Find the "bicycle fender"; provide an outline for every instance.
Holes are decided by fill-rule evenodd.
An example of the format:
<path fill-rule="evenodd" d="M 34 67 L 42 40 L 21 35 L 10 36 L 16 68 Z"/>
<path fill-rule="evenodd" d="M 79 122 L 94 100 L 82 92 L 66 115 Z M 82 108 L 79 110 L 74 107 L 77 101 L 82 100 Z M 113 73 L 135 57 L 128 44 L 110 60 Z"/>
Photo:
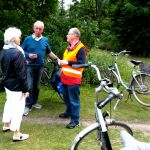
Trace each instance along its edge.
<path fill-rule="evenodd" d="M 77 135 L 74 140 L 71 146 L 70 150 L 74 150 L 74 148 L 76 144 L 76 142 L 77 144 L 79 140 L 83 138 L 81 137 L 85 137 L 83 136 L 85 135 L 90 132 L 90 131 L 95 129 L 96 128 L 100 126 L 98 123 L 93 123 L 95 124 L 92 124 L 84 129 L 78 134 Z"/>

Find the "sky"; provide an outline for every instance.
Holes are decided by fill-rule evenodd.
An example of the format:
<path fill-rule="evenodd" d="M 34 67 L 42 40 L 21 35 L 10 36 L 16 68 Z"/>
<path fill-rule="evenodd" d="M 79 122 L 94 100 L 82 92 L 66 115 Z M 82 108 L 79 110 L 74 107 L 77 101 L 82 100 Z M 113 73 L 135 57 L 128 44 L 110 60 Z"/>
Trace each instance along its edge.
<path fill-rule="evenodd" d="M 72 0 L 64 0 L 64 6 L 66 10 L 70 5 L 71 4 L 73 4 Z M 58 0 L 60 1 L 62 0 Z"/>

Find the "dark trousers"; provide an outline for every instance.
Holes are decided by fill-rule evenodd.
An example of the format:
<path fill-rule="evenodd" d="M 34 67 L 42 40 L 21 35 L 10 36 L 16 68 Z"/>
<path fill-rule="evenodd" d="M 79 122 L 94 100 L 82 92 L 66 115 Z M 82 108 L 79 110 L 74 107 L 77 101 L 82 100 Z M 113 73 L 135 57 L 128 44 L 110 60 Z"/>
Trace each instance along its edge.
<path fill-rule="evenodd" d="M 39 94 L 39 90 L 41 77 L 43 72 L 43 68 L 45 67 L 42 66 L 27 66 L 27 79 L 29 90 L 29 96 L 26 101 L 26 107 L 31 108 L 33 104 L 35 104 L 37 102 Z"/>
<path fill-rule="evenodd" d="M 71 116 L 71 122 L 75 123 L 79 123 L 80 113 L 80 101 L 79 97 L 80 93 L 80 85 L 69 85 L 63 84 L 63 94 L 66 106 L 66 110 L 65 113 L 70 116 Z"/>

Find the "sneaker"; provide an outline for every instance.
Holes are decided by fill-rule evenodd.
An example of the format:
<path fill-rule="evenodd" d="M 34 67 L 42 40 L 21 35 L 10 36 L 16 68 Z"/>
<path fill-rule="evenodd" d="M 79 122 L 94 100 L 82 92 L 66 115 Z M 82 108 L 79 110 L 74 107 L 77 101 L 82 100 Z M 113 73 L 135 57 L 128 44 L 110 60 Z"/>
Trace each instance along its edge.
<path fill-rule="evenodd" d="M 30 108 L 26 107 L 25 107 L 23 115 L 26 116 L 28 115 L 31 110 Z"/>
<path fill-rule="evenodd" d="M 13 136 L 13 140 L 12 138 L 13 142 L 22 141 L 23 141 L 29 138 L 29 135 L 27 134 L 22 134 L 18 137 Z"/>
<path fill-rule="evenodd" d="M 69 118 L 70 116 L 65 113 L 61 113 L 60 115 L 59 113 L 59 118 Z"/>
<path fill-rule="evenodd" d="M 75 128 L 75 127 L 79 126 L 79 123 L 75 123 L 71 122 L 67 125 L 66 124 L 66 128 L 71 129 Z"/>
<path fill-rule="evenodd" d="M 37 109 L 41 109 L 42 107 L 42 105 L 41 105 L 37 103 L 31 106 Z"/>
<path fill-rule="evenodd" d="M 5 132 L 6 132 L 10 131 L 10 127 L 4 127 L 4 125 L 2 131 Z"/>

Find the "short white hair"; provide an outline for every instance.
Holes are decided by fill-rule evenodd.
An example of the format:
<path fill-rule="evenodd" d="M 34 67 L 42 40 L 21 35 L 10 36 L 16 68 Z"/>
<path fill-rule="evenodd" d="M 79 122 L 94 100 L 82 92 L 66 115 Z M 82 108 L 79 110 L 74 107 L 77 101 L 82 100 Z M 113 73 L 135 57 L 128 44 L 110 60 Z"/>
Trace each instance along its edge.
<path fill-rule="evenodd" d="M 74 27 L 75 28 L 71 28 L 70 31 L 72 31 L 76 36 L 80 37 L 81 35 L 80 30 L 78 28 Z"/>
<path fill-rule="evenodd" d="M 41 21 L 39 20 L 35 22 L 34 25 L 34 26 L 39 25 L 43 27 L 44 30 L 44 23 Z"/>
<path fill-rule="evenodd" d="M 21 30 L 15 27 L 11 27 L 7 29 L 6 28 L 4 35 L 4 43 L 7 44 L 14 43 L 15 38 L 17 38 L 21 37 L 22 32 L 21 31 Z"/>

